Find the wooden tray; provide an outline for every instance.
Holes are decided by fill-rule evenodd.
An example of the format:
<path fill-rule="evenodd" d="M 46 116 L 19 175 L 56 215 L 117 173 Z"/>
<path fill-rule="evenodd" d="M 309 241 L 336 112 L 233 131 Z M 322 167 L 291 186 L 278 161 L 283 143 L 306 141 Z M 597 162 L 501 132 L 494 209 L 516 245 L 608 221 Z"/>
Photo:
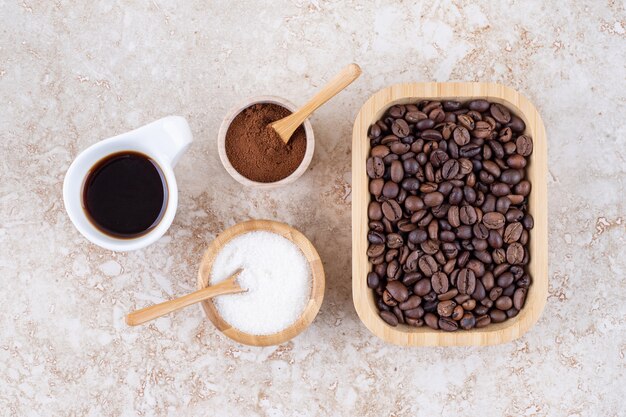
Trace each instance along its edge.
<path fill-rule="evenodd" d="M 357 116 L 353 130 L 352 159 L 352 284 L 354 305 L 361 320 L 370 331 L 385 341 L 399 345 L 424 346 L 492 345 L 516 339 L 526 332 L 538 319 L 546 302 L 548 286 L 547 235 L 547 146 L 545 130 L 542 120 L 532 103 L 513 89 L 494 83 L 438 83 L 430 82 L 393 85 L 377 92 L 364 104 Z M 532 190 L 529 199 L 529 211 L 534 218 L 534 227 L 530 232 L 530 262 L 528 266 L 532 281 L 524 307 L 517 316 L 504 322 L 490 325 L 482 329 L 460 330 L 450 333 L 425 327 L 416 328 L 405 325 L 389 326 L 379 317 L 372 290 L 366 286 L 366 276 L 371 267 L 366 254 L 368 225 L 367 209 L 370 199 L 366 163 L 370 148 L 367 135 L 370 125 L 379 119 L 388 108 L 395 104 L 403 104 L 426 100 L 441 100 L 450 99 L 466 101 L 475 98 L 483 98 L 506 105 L 526 123 L 526 132 L 533 138 L 534 148 L 527 167 L 528 177 L 532 184 Z"/>

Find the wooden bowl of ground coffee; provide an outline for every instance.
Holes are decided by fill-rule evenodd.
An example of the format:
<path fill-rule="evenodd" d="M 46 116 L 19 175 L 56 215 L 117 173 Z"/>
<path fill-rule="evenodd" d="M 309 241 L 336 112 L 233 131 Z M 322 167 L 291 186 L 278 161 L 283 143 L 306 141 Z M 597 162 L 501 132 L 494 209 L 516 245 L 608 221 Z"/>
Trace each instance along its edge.
<path fill-rule="evenodd" d="M 232 109 L 224 118 L 218 134 L 218 151 L 223 165 L 228 173 L 236 180 L 243 185 L 261 189 L 267 189 L 291 183 L 300 177 L 306 170 L 311 162 L 314 151 L 314 137 L 312 127 L 308 119 L 296 130 L 288 144 L 284 143 L 269 124 L 293 113 L 298 108 L 292 103 L 277 96 L 261 96 L 249 99 Z"/>

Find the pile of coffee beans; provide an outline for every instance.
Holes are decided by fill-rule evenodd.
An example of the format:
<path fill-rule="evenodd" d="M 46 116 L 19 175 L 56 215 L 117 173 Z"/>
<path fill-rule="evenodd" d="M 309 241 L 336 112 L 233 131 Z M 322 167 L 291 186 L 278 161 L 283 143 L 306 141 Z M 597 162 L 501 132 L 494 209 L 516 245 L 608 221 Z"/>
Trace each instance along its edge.
<path fill-rule="evenodd" d="M 526 208 L 532 184 L 526 179 L 526 167 L 534 146 L 531 138 L 523 134 L 526 124 L 503 105 L 480 99 L 463 103 L 456 101 L 428 101 L 391 107 L 369 130 L 371 149 L 366 165 L 371 199 L 368 209 L 369 225 L 367 255 L 373 267 L 367 278 L 367 285 L 374 291 L 381 318 L 390 325 L 426 326 L 446 331 L 479 328 L 516 316 L 524 304 L 531 279 L 527 272 L 529 231 L 533 226 L 533 219 Z"/>

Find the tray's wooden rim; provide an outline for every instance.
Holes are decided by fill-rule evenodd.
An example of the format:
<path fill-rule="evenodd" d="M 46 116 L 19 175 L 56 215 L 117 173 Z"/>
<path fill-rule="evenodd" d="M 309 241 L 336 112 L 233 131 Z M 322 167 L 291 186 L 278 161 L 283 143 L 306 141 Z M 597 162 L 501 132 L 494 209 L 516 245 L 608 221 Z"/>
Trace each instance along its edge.
<path fill-rule="evenodd" d="M 525 97 L 513 89 L 496 83 L 459 82 L 397 84 L 380 90 L 367 100 L 356 117 L 353 131 L 352 160 L 352 278 L 353 300 L 358 316 L 369 330 L 384 341 L 400 345 L 415 346 L 444 346 L 489 345 L 503 343 L 520 337 L 536 323 L 545 305 L 548 292 L 547 223 L 547 144 L 544 124 L 534 105 Z M 480 97 L 507 104 L 525 121 L 527 132 L 533 137 L 534 149 L 528 168 L 528 174 L 533 186 L 529 201 L 529 208 L 534 218 L 534 228 L 531 232 L 529 269 L 533 279 L 524 307 L 515 318 L 480 329 L 450 333 L 426 328 L 413 328 L 406 326 L 391 327 L 380 318 L 375 307 L 372 291 L 367 287 L 365 277 L 370 268 L 365 254 L 367 245 L 367 207 L 369 196 L 365 164 L 369 143 L 367 132 L 372 122 L 378 119 L 384 110 L 394 104 L 426 99 L 450 99 L 455 98 L 467 100 L 476 97 Z"/>
<path fill-rule="evenodd" d="M 202 289 L 207 286 L 214 261 L 221 248 L 235 237 L 249 232 L 262 230 L 278 234 L 293 242 L 300 249 L 307 260 L 312 274 L 312 285 L 310 298 L 306 305 L 302 314 L 298 320 L 287 328 L 277 333 L 266 335 L 251 335 L 243 332 L 231 326 L 220 316 L 212 300 L 205 300 L 201 304 L 206 315 L 216 328 L 231 339 L 243 344 L 254 346 L 267 346 L 281 344 L 295 337 L 307 328 L 313 321 L 318 313 L 323 301 L 325 288 L 325 274 L 321 259 L 316 249 L 306 236 L 296 229 L 284 223 L 271 220 L 249 220 L 237 224 L 225 230 L 217 236 L 205 251 L 199 267 L 197 281 L 197 288 Z"/>

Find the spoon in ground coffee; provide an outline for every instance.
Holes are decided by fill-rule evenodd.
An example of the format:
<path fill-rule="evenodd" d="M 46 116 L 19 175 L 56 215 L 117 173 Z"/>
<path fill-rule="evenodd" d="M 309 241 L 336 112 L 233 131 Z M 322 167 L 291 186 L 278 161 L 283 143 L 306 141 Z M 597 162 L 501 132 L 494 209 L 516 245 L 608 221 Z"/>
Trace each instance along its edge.
<path fill-rule="evenodd" d="M 285 144 L 287 144 L 295 130 L 318 108 L 329 100 L 349 85 L 361 75 L 361 69 L 357 64 L 353 63 L 343 69 L 329 82 L 307 103 L 295 112 L 290 115 L 275 122 L 270 125 L 277 133 L 281 138 Z"/>
<path fill-rule="evenodd" d="M 236 279 L 243 270 L 239 269 L 225 280 L 218 283 L 216 285 L 210 286 L 178 298 L 154 305 L 129 313 L 126 317 L 126 323 L 131 326 L 139 325 L 185 307 L 220 295 L 237 293 L 246 291 L 248 290 L 241 288 Z"/>

